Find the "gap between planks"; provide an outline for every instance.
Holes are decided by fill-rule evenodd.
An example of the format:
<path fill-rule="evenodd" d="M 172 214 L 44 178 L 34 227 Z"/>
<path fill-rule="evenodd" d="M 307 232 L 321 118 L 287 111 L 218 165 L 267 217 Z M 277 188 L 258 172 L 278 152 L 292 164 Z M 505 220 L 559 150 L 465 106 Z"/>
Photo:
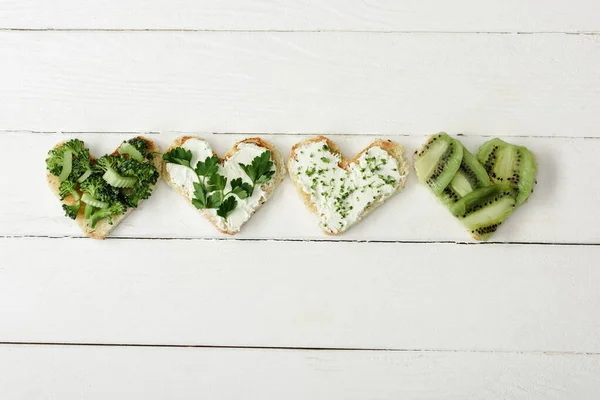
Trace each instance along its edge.
<path fill-rule="evenodd" d="M 135 136 L 144 135 L 152 135 L 157 136 L 163 134 L 167 134 L 183 136 L 189 135 L 202 136 L 206 135 L 223 136 L 231 135 L 248 136 L 320 136 L 320 135 L 345 138 L 374 137 L 382 136 L 387 137 L 393 136 L 400 137 L 411 137 L 420 136 L 427 137 L 427 135 L 406 133 L 396 133 L 392 134 L 372 132 L 356 133 L 333 132 L 335 133 L 313 132 L 226 132 L 181 131 L 51 131 L 29 130 L 0 130 L 0 135 L 4 134 L 27 135 L 47 135 L 56 134 L 68 136 L 79 135 L 131 135 Z M 553 139 L 569 139 L 600 140 L 600 137 L 586 136 L 546 135 L 511 135 L 510 138 Z M 448 133 L 454 136 L 465 137 L 495 138 L 500 135 L 452 133 Z M 432 135 L 438 132 L 431 132 Z"/>
<path fill-rule="evenodd" d="M 26 28 L 7 27 L 0 28 L 0 32 L 142 32 L 140 33 L 149 32 L 181 33 L 189 32 L 192 33 L 214 32 L 233 33 L 347 33 L 352 34 L 356 33 L 361 34 L 408 34 L 441 35 L 456 34 L 463 35 L 467 34 L 508 35 L 553 35 L 557 34 L 576 35 L 600 35 L 600 31 L 495 31 L 441 31 L 419 30 L 374 30 L 324 29 L 299 29 L 295 30 L 275 29 L 216 29 L 166 28 L 99 28 Z"/>
<path fill-rule="evenodd" d="M 376 240 L 312 238 L 308 239 L 292 238 L 248 238 L 226 237 L 147 237 L 125 236 L 118 237 L 112 236 L 108 236 L 103 240 L 151 240 L 174 241 L 206 241 L 273 242 L 291 242 L 314 243 L 334 243 L 385 244 L 442 244 L 465 245 L 522 245 L 545 246 L 589 246 L 593 247 L 600 246 L 600 243 L 596 242 L 583 243 L 579 242 L 537 242 L 529 241 L 481 242 L 476 242 L 445 240 Z M 0 235 L 0 240 L 23 239 L 89 239 L 87 236 L 79 235 Z"/>
<path fill-rule="evenodd" d="M 181 344 L 160 344 L 138 343 L 105 343 L 83 342 L 34 342 L 2 341 L 0 345 L 46 346 L 63 347 L 71 346 L 92 347 L 122 347 L 145 348 L 188 348 L 211 349 L 233 349 L 256 350 L 297 351 L 326 351 L 349 352 L 385 352 L 408 353 L 460 353 L 501 354 L 534 354 L 554 356 L 574 355 L 593 356 L 599 356 L 600 352 L 581 352 L 559 351 L 540 351 L 536 350 L 526 351 L 491 350 L 487 349 L 476 350 L 462 349 L 423 349 L 379 348 L 343 347 L 306 347 L 284 346 L 254 346 L 232 345 L 203 345 Z"/>

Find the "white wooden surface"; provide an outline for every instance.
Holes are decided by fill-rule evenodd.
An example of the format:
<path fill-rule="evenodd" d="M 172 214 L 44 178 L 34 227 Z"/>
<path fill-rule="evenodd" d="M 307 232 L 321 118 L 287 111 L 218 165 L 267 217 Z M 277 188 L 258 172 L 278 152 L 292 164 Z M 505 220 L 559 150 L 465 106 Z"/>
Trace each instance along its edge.
<path fill-rule="evenodd" d="M 468 350 L 600 353 L 600 294 L 597 288 L 600 278 L 600 247 L 521 245 L 476 246 L 443 244 L 344 243 L 163 240 L 107 240 L 17 238 L 2 240 L 0 250 L 13 263 L 2 267 L 1 293 L 8 300 L 0 302 L 0 341 L 15 342 L 178 344 L 190 345 L 449 350 Z M 108 251 L 116 255 L 111 262 L 94 261 Z M 73 254 L 74 263 L 64 261 L 64 253 Z"/>
<path fill-rule="evenodd" d="M 337 1 L 147 1 L 0 0 L 0 148 L 4 149 L 0 165 L 0 399 L 10 399 L 316 398 L 331 399 L 592 399 L 600 392 L 600 195 L 595 174 L 600 146 L 600 41 L 599 4 L 593 1 Z M 145 132 L 165 148 L 181 132 L 202 134 L 222 154 L 239 138 L 257 135 L 270 139 L 284 153 L 305 135 L 327 133 L 350 156 L 381 135 L 399 141 L 410 155 L 431 132 L 464 133 L 461 139 L 472 151 L 493 135 L 527 146 L 536 153 L 540 167 L 535 195 L 501 229 L 490 244 L 473 244 L 461 227 L 412 176 L 404 191 L 342 237 L 324 237 L 287 180 L 237 238 L 220 235 L 165 184 L 105 242 L 83 239 L 74 224 L 65 218 L 44 181 L 44 154 L 55 142 L 76 136 L 84 139 L 97 155 L 112 150 L 123 138 Z"/>
<path fill-rule="evenodd" d="M 326 0 L 296 0 L 288 1 L 266 0 L 226 0 L 222 1 L 206 0 L 125 0 L 0 0 L 0 28 L 40 29 L 114 29 L 229 30 L 248 31 L 267 30 L 304 31 L 309 30 L 380 31 L 485 32 L 596 32 L 600 30 L 600 5 L 594 0 L 505 0 L 501 2 L 490 0 L 457 0 L 452 2 L 431 0 Z"/>
<path fill-rule="evenodd" d="M 404 398 L 422 400 L 440 398 L 462 400 L 467 392 L 473 398 L 488 398 L 542 400 L 566 398 L 580 400 L 592 398 L 589 394 L 599 392 L 600 356 L 574 356 L 539 354 L 509 354 L 437 352 L 309 351 L 232 349 L 29 346 L 24 347 L 7 345 L 0 347 L 0 373 L 4 376 L 15 376 L 15 381 L 0 379 L 0 391 L 11 399 L 83 398 L 87 399 L 128 398 L 155 400 L 168 398 L 175 400 L 202 397 L 236 399 L 363 399 Z"/>
<path fill-rule="evenodd" d="M 599 137 L 600 120 L 600 36 L 555 34 L 541 35 L 445 34 L 276 32 L 44 32 L 0 31 L 3 73 L 0 77 L 0 118 L 2 129 L 45 131 L 163 131 L 265 133 L 354 133 L 413 134 L 424 135 L 443 130 L 468 134 Z"/>
<path fill-rule="evenodd" d="M 539 138 L 507 137 L 508 141 L 528 146 L 536 155 L 539 165 L 538 183 L 530 202 L 520 209 L 507 221 L 493 238 L 493 242 L 544 243 L 600 243 L 600 213 L 589 213 L 586 224 L 572 223 L 581 218 L 581 211 L 596 209 L 600 196 L 600 186 L 589 184 L 596 180 L 596 170 L 587 166 L 600 152 L 600 140 L 585 138 Z M 353 240 L 425 242 L 434 241 L 473 242 L 463 226 L 416 179 L 413 172 L 404 191 L 391 199 L 379 210 L 341 236 L 325 236 L 317 225 L 317 218 L 305 208 L 290 180 L 285 180 L 277 190 L 274 196 L 248 223 L 236 238 L 247 239 L 299 239 L 348 241 Z M 25 169 L 22 173 L 6 175 L 5 181 L 14 189 L 3 196 L 0 211 L 0 236 L 82 236 L 77 225 L 64 217 L 58 201 L 46 187 L 44 171 L 46 153 L 55 143 L 77 135 L 70 134 L 9 132 L 0 135 L 0 148 L 16 148 L 24 146 L 35 160 L 35 168 Z M 154 196 L 114 231 L 113 237 L 158 238 L 232 238 L 218 232 L 175 192 L 162 182 Z M 105 134 L 78 134 L 97 155 L 113 151 L 120 142 L 132 134 Z M 368 145 L 375 137 L 368 135 L 332 136 L 349 158 Z M 234 143 L 247 135 L 203 134 L 220 154 L 224 154 Z M 291 147 L 305 136 L 279 134 L 264 136 L 287 156 Z M 388 136 L 405 146 L 408 157 L 426 140 L 426 136 Z M 0 160 L 0 168 L 9 169 L 20 162 L 21 152 L 10 152 Z M 178 134 L 173 133 L 149 134 L 165 150 Z M 468 136 L 460 139 L 473 152 L 490 137 Z"/>

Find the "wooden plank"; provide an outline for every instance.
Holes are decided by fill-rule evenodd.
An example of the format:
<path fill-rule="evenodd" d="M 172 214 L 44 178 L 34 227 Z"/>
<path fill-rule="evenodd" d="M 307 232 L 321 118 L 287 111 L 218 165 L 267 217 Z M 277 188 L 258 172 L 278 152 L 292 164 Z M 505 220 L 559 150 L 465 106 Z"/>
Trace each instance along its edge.
<path fill-rule="evenodd" d="M 589 139 L 541 138 L 519 138 L 505 139 L 528 147 L 536 154 L 539 165 L 538 184 L 529 202 L 518 210 L 501 228 L 492 239 L 497 242 L 588 243 L 598 243 L 600 239 L 600 213 L 597 206 L 600 202 L 600 187 L 589 183 L 595 181 L 595 170 L 590 168 L 600 151 L 600 140 Z M 256 239 L 366 240 L 389 241 L 472 241 L 469 234 L 418 180 L 413 172 L 404 191 L 389 200 L 386 204 L 343 235 L 334 237 L 324 235 L 317 225 L 318 219 L 305 207 L 290 180 L 286 179 L 277 190 L 274 196 L 247 224 L 236 238 Z M 23 157 L 22 151 L 8 151 L 0 160 L 0 168 L 6 172 L 18 169 L 19 173 L 6 173 L 4 177 L 5 187 L 10 188 L 0 199 L 0 235 L 7 236 L 35 235 L 40 236 L 82 236 L 81 232 L 74 222 L 65 217 L 59 202 L 46 186 L 43 161 L 49 149 L 56 143 L 74 135 L 17 133 L 0 133 L 0 149 L 26 149 L 33 162 L 28 166 L 19 167 Z M 113 237 L 182 238 L 231 238 L 218 232 L 190 205 L 163 182 L 151 198 L 113 232 Z M 124 139 L 132 136 L 123 134 L 79 134 L 97 155 L 111 151 Z M 367 136 L 331 136 L 346 154 L 352 156 L 370 143 L 374 138 Z M 218 152 L 224 154 L 231 145 L 245 136 L 239 135 L 205 135 Z M 274 143 L 282 153 L 287 155 L 292 145 L 305 137 L 294 135 L 270 135 L 264 137 Z M 408 157 L 425 141 L 425 136 L 393 136 L 392 138 L 405 146 Z M 461 137 L 462 141 L 472 152 L 489 137 Z M 151 136 L 165 149 L 177 135 L 171 132 Z"/>
<path fill-rule="evenodd" d="M 361 1 L 357 0 L 337 0 L 280 2 L 268 0 L 214 2 L 206 0 L 129 0 L 125 2 L 114 0 L 95 1 L 89 0 L 56 0 L 51 2 L 40 0 L 2 0 L 0 4 L 0 28 L 38 29 L 190 29 L 213 30 L 314 30 L 391 31 L 480 32 L 534 32 L 559 31 L 563 32 L 598 31 L 600 27 L 597 17 L 600 13 L 598 2 L 556 0 L 541 4 L 533 0 L 523 1 L 511 0 L 502 2 L 469 0 L 442 2 L 431 0 L 406 0 L 401 2 L 390 0 Z"/>
<path fill-rule="evenodd" d="M 600 389 L 600 356 L 572 355 L 416 352 L 287 351 L 234 349 L 195 349 L 104 347 L 4 346 L 0 348 L 0 396 L 10 399 L 103 399 L 121 397 L 145 399 L 188 399 L 196 393 L 201 393 L 203 398 L 236 399 L 263 399 L 268 398 L 309 399 L 463 399 L 467 398 L 504 399 L 526 398 L 530 400 L 555 399 L 592 399 Z"/>
<path fill-rule="evenodd" d="M 600 294 L 597 288 L 600 283 L 600 246 L 544 246 L 526 245 L 466 246 L 447 244 L 413 244 L 207 241 L 166 240 L 142 240 L 98 241 L 74 239 L 4 239 L 0 241 L 0 342 L 123 343 L 185 345 L 216 345 L 339 348 L 585 352 L 600 352 Z"/>
<path fill-rule="evenodd" d="M 317 132 L 403 134 L 426 134 L 441 130 L 487 135 L 599 136 L 600 116 L 600 35 L 512 35 L 340 33 L 154 32 L 5 32 L 0 32 L 0 46 L 3 50 L 3 72 L 0 76 L 0 130 L 78 131 L 180 131 L 313 133 Z"/>

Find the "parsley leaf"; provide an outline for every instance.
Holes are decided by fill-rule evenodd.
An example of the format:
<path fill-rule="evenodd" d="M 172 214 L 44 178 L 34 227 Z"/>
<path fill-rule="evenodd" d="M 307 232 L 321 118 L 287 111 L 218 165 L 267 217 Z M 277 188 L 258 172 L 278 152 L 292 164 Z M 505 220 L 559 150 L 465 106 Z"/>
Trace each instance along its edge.
<path fill-rule="evenodd" d="M 195 207 L 200 209 L 207 208 L 207 195 L 206 190 L 203 184 L 201 183 L 194 183 L 194 189 L 195 189 L 193 198 L 192 199 L 192 203 Z"/>
<path fill-rule="evenodd" d="M 259 185 L 268 182 L 273 175 L 275 171 L 272 170 L 273 164 L 271 160 L 271 153 L 268 149 L 259 156 L 255 157 L 249 165 L 240 163 L 240 166 L 248 176 L 254 185 Z"/>
<path fill-rule="evenodd" d="M 181 147 L 177 147 L 162 155 L 162 158 L 167 162 L 182 165 L 187 167 L 192 168 L 190 164 L 192 157 L 192 152 Z"/>
<path fill-rule="evenodd" d="M 231 192 L 237 196 L 241 199 L 244 199 L 252 195 L 253 190 L 253 186 L 247 183 L 248 182 L 243 182 L 241 178 L 237 178 L 230 181 L 231 187 Z"/>
<path fill-rule="evenodd" d="M 206 158 L 203 162 L 198 162 L 195 167 L 195 171 L 198 176 L 209 177 L 215 174 L 218 170 L 218 166 L 219 158 L 215 156 L 211 156 Z"/>
<path fill-rule="evenodd" d="M 208 196 L 206 208 L 219 208 L 223 202 L 223 197 L 224 199 L 223 192 L 221 191 L 218 191 L 214 192 Z"/>
<path fill-rule="evenodd" d="M 244 182 L 240 176 L 230 181 L 230 190 L 226 192 L 228 178 L 218 173 L 220 159 L 216 156 L 208 157 L 203 161 L 197 163 L 195 167 L 191 167 L 192 152 L 181 147 L 177 147 L 163 155 L 163 159 L 168 162 L 186 166 L 194 170 L 199 180 L 194 183 L 194 190 L 192 204 L 198 209 L 216 209 L 217 215 L 225 219 L 235 210 L 238 204 L 236 197 L 243 200 L 252 195 L 254 188 L 258 185 L 268 182 L 275 173 L 271 159 L 271 152 L 267 150 L 254 158 L 250 164 L 238 164 L 253 183 Z"/>
<path fill-rule="evenodd" d="M 275 171 L 269 171 L 262 174 L 255 183 L 257 185 L 259 185 L 268 182 L 271 178 L 274 175 Z"/>
<path fill-rule="evenodd" d="M 209 191 L 223 191 L 225 188 L 227 182 L 227 178 L 217 173 L 213 174 L 215 175 L 210 176 L 210 177 L 208 181 L 208 187 Z"/>
<path fill-rule="evenodd" d="M 237 205 L 237 201 L 235 197 L 236 196 L 229 196 L 223 201 L 217 210 L 217 215 L 225 219 L 226 219 L 229 214 L 235 209 Z"/>

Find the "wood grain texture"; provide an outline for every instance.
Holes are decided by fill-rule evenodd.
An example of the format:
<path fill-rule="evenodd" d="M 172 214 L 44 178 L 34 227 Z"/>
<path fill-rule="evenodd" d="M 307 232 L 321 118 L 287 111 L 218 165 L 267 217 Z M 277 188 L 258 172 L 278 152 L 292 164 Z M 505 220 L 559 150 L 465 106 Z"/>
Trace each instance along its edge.
<path fill-rule="evenodd" d="M 185 0 L 57 0 L 52 1 L 36 0 L 0 0 L 0 28 L 40 29 L 184 29 L 215 30 L 322 30 L 370 31 L 501 32 L 538 32 L 554 31 L 567 32 L 600 31 L 600 24 L 597 17 L 600 13 L 599 2 L 582 0 L 521 1 L 517 0 L 497 1 L 458 0 L 450 2 L 430 0 L 320 0 L 298 0 L 281 2 L 272 0 L 235 1 Z"/>
<path fill-rule="evenodd" d="M 241 1 L 175 0 L 0 0 L 0 149 L 0 179 L 0 393 L 1 399 L 188 399 L 192 397 L 231 399 L 545 399 L 588 400 L 600 393 L 600 191 L 594 183 L 600 140 L 600 2 L 581 0 L 520 1 L 348 0 Z M 65 218 L 44 180 L 46 151 L 57 142 L 78 135 L 99 155 L 111 150 L 123 139 L 146 132 L 163 147 L 183 133 L 219 132 L 204 135 L 222 156 L 236 140 L 265 134 L 284 154 L 306 134 L 329 134 L 349 158 L 381 135 L 390 135 L 411 153 L 431 134 L 443 130 L 467 135 L 460 140 L 472 151 L 491 136 L 530 147 L 540 163 L 537 188 L 531 199 L 508 220 L 489 245 L 466 245 L 470 236 L 411 174 L 406 189 L 337 241 L 326 241 L 288 179 L 235 240 L 227 240 L 163 183 L 149 201 L 114 231 L 115 238 L 101 243 L 81 238 L 76 225 Z M 38 343 L 80 344 L 46 346 Z"/>
<path fill-rule="evenodd" d="M 492 239 L 497 242 L 598 243 L 600 239 L 600 216 L 597 206 L 600 202 L 600 188 L 589 183 L 595 181 L 595 170 L 589 166 L 600 152 L 600 140 L 591 139 L 539 138 L 519 138 L 504 138 L 510 142 L 526 146 L 535 153 L 539 164 L 538 183 L 529 202 L 512 215 Z M 430 192 L 417 179 L 411 170 L 405 189 L 343 235 L 336 237 L 326 237 L 318 227 L 318 218 L 307 210 L 290 180 L 285 179 L 268 202 L 251 219 L 236 238 L 247 239 L 309 239 L 332 240 L 421 241 L 446 241 L 473 242 L 467 231 Z M 77 135 L 98 155 L 111 151 L 121 141 L 132 136 L 123 134 L 82 134 L 78 135 L 5 133 L 0 135 L 0 149 L 27 149 L 34 163 L 4 177 L 5 186 L 11 188 L 0 197 L 0 236 L 81 236 L 75 223 L 64 216 L 59 202 L 46 186 L 44 157 L 55 143 Z M 151 198 L 112 232 L 112 237 L 181 238 L 224 238 L 190 205 L 162 181 Z M 348 158 L 370 144 L 374 136 L 331 136 Z M 205 134 L 206 138 L 219 154 L 223 155 L 235 142 L 245 137 L 240 135 L 215 135 Z M 264 137 L 275 145 L 285 158 L 292 146 L 307 136 L 287 135 L 269 135 Z M 390 138 L 405 147 L 409 160 L 414 151 L 426 140 L 425 136 L 391 136 Z M 22 152 L 9 150 L 0 160 L 0 169 L 7 171 L 21 164 Z M 149 136 L 165 149 L 177 135 L 172 132 Z M 489 137 L 471 137 L 459 138 L 473 152 Z"/>
<path fill-rule="evenodd" d="M 178 131 L 317 133 L 337 133 L 427 134 L 441 130 L 469 134 L 598 137 L 600 122 L 600 36 L 554 34 L 542 35 L 512 35 L 339 33 L 153 32 L 18 32 L 0 31 L 0 46 L 3 50 L 3 72 L 0 76 L 0 128 L 5 130 L 76 131 Z"/>
<path fill-rule="evenodd" d="M 316 243 L 162 240 L 118 240 L 34 239 L 0 239 L 0 252 L 4 261 L 0 267 L 0 342 L 126 343 L 184 345 L 215 345 L 338 348 L 514 351 L 600 353 L 600 269 L 598 263 L 600 247 L 515 245 L 467 246 L 445 244 Z"/>
<path fill-rule="evenodd" d="M 528 354 L 459 353 L 290 351 L 223 349 L 189 349 L 91 347 L 15 346 L 2 345 L 0 349 L 0 374 L 0 393 L 11 399 L 60 399 L 64 400 L 121 398 L 142 399 L 189 399 L 197 394 L 205 398 L 232 399 L 389 399 L 408 398 L 417 400 L 436 399 L 440 400 L 482 398 L 492 400 L 525 398 L 529 400 L 588 400 L 590 393 L 600 392 L 600 356 Z"/>

